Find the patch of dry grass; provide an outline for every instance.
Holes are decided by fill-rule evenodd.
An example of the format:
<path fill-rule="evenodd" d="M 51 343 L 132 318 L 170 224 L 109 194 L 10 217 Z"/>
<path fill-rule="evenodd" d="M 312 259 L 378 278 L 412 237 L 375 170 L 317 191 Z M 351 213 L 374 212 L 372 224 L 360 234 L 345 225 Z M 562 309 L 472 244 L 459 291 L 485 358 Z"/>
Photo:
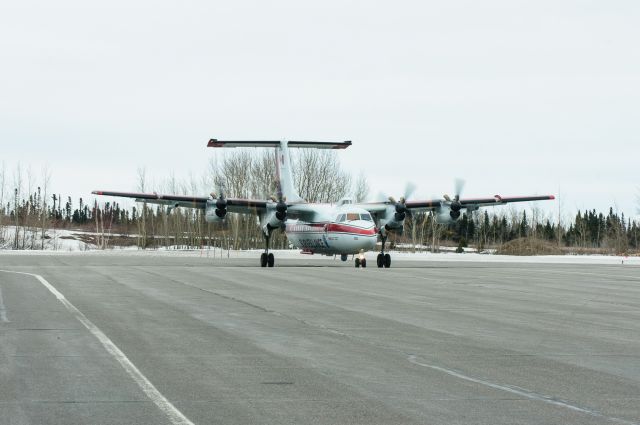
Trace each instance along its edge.
<path fill-rule="evenodd" d="M 505 243 L 497 249 L 496 254 L 501 255 L 533 256 L 534 255 L 563 255 L 564 253 L 557 245 L 539 239 L 531 238 L 519 238 Z"/>

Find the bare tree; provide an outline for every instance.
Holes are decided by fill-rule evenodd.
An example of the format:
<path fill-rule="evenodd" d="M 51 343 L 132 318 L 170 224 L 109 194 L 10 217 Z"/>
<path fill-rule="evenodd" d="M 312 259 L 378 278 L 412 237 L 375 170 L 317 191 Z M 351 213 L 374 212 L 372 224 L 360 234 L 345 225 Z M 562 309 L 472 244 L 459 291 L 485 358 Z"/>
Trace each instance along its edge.
<path fill-rule="evenodd" d="M 23 189 L 23 176 L 22 167 L 19 162 L 14 170 L 13 177 L 14 194 L 13 198 L 14 214 L 15 217 L 14 226 L 15 224 L 13 249 L 21 249 L 20 240 L 20 222 L 21 210 L 20 206 L 22 193 Z"/>
<path fill-rule="evenodd" d="M 438 223 L 435 217 L 435 212 L 432 211 L 432 221 L 431 225 L 432 237 L 433 238 L 432 243 L 432 252 L 439 252 L 439 245 L 440 239 L 444 226 Z"/>
<path fill-rule="evenodd" d="M 51 173 L 48 166 L 46 165 L 42 168 L 42 172 L 41 176 L 42 180 L 41 184 L 42 192 L 42 198 L 40 208 L 40 220 L 41 232 L 40 236 L 41 240 L 41 249 L 44 250 L 45 246 L 45 239 L 46 231 L 48 227 L 47 208 L 48 190 L 50 182 L 51 177 Z"/>
<path fill-rule="evenodd" d="M 299 153 L 294 157 L 294 180 L 300 196 L 304 199 L 310 202 L 335 202 L 347 195 L 351 187 L 351 175 L 342 169 L 338 158 L 336 152 L 329 150 L 301 149 Z"/>
<path fill-rule="evenodd" d="M 5 206 L 4 202 L 5 198 L 6 171 L 5 163 L 3 160 L 0 166 L 0 215 L 4 216 L 7 212 L 5 210 Z M 0 225 L 2 224 L 0 221 Z"/>
<path fill-rule="evenodd" d="M 354 202 L 358 203 L 363 202 L 367 199 L 369 192 L 369 186 L 365 175 L 361 172 L 355 182 L 353 192 L 353 196 Z"/>
<path fill-rule="evenodd" d="M 4 247 L 6 243 L 6 239 L 7 235 L 5 225 L 5 215 L 9 214 L 8 208 L 5 208 L 5 200 L 6 170 L 5 163 L 3 160 L 0 166 L 0 248 Z"/>
<path fill-rule="evenodd" d="M 147 206 L 146 202 L 143 204 L 139 222 L 138 225 L 138 247 L 146 248 L 147 242 L 147 231 L 146 226 L 147 210 Z M 147 179 L 146 176 L 146 167 L 138 167 L 137 172 L 138 182 L 137 186 L 137 190 L 143 194 L 146 190 Z"/>

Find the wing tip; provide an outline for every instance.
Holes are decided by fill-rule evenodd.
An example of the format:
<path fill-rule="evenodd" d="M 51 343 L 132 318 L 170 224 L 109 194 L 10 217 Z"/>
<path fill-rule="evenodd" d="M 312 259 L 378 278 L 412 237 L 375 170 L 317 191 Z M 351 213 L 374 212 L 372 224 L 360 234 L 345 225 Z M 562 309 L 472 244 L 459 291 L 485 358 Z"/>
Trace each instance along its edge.
<path fill-rule="evenodd" d="M 351 140 L 347 140 L 340 143 L 336 143 L 333 148 L 334 149 L 345 149 L 353 145 Z"/>
<path fill-rule="evenodd" d="M 208 141 L 207 147 L 224 147 L 224 143 L 222 142 L 220 142 L 216 139 L 213 138 Z"/>

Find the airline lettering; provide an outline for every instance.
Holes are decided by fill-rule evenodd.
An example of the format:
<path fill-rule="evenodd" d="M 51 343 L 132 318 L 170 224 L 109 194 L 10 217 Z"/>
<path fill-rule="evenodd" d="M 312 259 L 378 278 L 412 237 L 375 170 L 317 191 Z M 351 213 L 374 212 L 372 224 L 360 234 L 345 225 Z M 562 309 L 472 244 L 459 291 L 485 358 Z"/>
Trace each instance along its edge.
<path fill-rule="evenodd" d="M 315 248 L 320 248 L 322 249 L 329 248 L 327 241 L 323 238 L 306 238 L 298 240 L 298 244 L 300 248 L 308 249 Z"/>

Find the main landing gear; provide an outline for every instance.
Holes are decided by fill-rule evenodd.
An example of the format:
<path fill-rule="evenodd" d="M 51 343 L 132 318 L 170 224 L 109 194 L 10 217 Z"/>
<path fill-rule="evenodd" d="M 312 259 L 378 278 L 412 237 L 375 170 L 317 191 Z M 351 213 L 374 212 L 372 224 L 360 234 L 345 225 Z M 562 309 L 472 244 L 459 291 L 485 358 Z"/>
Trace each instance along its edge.
<path fill-rule="evenodd" d="M 391 257 L 388 253 L 386 254 L 384 253 L 384 249 L 387 237 L 381 235 L 382 245 L 381 251 L 377 256 L 377 264 L 378 268 L 389 268 L 391 264 Z"/>
<path fill-rule="evenodd" d="M 269 249 L 270 235 L 265 235 L 265 252 L 261 254 L 260 261 L 261 268 L 262 267 L 274 267 L 275 258 L 274 257 L 273 253 L 268 253 Z"/>
<path fill-rule="evenodd" d="M 275 259 L 273 253 L 266 253 L 266 252 L 261 254 L 260 261 L 261 267 L 273 267 Z"/>

